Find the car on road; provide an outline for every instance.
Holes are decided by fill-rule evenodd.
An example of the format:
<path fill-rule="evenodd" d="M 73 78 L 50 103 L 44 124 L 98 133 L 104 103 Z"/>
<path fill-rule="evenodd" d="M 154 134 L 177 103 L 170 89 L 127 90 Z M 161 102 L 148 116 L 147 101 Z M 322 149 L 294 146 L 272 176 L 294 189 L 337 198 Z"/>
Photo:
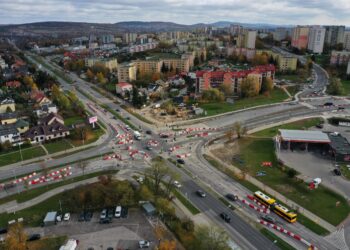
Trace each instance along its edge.
<path fill-rule="evenodd" d="M 336 176 L 341 176 L 341 171 L 338 169 L 334 169 L 333 172 Z"/>
<path fill-rule="evenodd" d="M 167 139 L 165 138 L 169 138 L 169 135 L 165 134 L 160 134 L 160 138 Z"/>
<path fill-rule="evenodd" d="M 226 194 L 226 198 L 229 200 L 233 201 L 237 201 L 238 200 L 238 196 L 230 193 L 228 194 Z"/>
<path fill-rule="evenodd" d="M 130 117 L 126 117 L 127 120 L 130 120 Z"/>
<path fill-rule="evenodd" d="M 175 187 L 180 188 L 182 187 L 181 183 L 177 182 L 179 181 L 174 181 L 173 184 Z"/>
<path fill-rule="evenodd" d="M 141 240 L 140 242 L 139 240 L 139 248 L 149 248 L 150 244 L 150 242 L 145 240 Z"/>
<path fill-rule="evenodd" d="M 197 190 L 196 193 L 199 197 L 204 198 L 206 197 L 206 193 L 201 190 Z"/>
<path fill-rule="evenodd" d="M 152 147 L 148 146 L 146 146 L 145 149 L 149 151 L 153 150 L 152 149 Z"/>
<path fill-rule="evenodd" d="M 318 124 L 317 123 L 316 128 L 318 128 L 322 129 L 323 128 L 323 124 Z"/>
<path fill-rule="evenodd" d="M 63 219 L 65 221 L 69 221 L 70 219 L 70 213 L 65 213 Z"/>
<path fill-rule="evenodd" d="M 262 219 L 270 223 L 276 224 L 274 223 L 276 223 L 276 221 L 272 216 L 266 215 L 262 215 L 261 218 Z"/>
<path fill-rule="evenodd" d="M 100 215 L 100 219 L 105 219 L 107 216 L 107 209 L 103 209 Z"/>
<path fill-rule="evenodd" d="M 27 241 L 33 241 L 38 240 L 42 237 L 41 236 L 40 234 L 32 234 L 28 236 Z"/>
<path fill-rule="evenodd" d="M 185 164 L 185 161 L 182 159 L 177 159 L 177 163 L 181 164 Z"/>
<path fill-rule="evenodd" d="M 333 106 L 334 105 L 333 102 L 326 102 L 325 101 L 324 106 Z"/>
<path fill-rule="evenodd" d="M 115 110 L 118 112 L 120 112 L 120 110 L 118 109 Z"/>
<path fill-rule="evenodd" d="M 114 217 L 118 218 L 122 217 L 121 216 L 122 207 L 118 205 L 119 206 L 116 206 Z"/>
<path fill-rule="evenodd" d="M 230 223 L 231 219 L 229 215 L 224 212 L 220 213 L 220 216 L 225 222 Z"/>
<path fill-rule="evenodd" d="M 137 181 L 138 182 L 142 184 L 144 182 L 144 178 L 141 176 L 140 176 L 136 179 Z"/>

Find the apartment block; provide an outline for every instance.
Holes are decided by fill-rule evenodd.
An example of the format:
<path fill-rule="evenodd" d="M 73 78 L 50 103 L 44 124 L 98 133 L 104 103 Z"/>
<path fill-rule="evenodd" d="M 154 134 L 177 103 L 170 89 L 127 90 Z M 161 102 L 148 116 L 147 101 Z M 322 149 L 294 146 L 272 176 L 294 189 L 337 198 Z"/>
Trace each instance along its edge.
<path fill-rule="evenodd" d="M 123 38 L 124 43 L 128 44 L 136 42 L 137 38 L 137 33 L 124 33 Z"/>
<path fill-rule="evenodd" d="M 272 58 L 277 61 L 277 66 L 280 71 L 295 71 L 297 68 L 297 63 L 298 59 L 295 57 L 288 55 L 290 54 L 285 54 L 277 53 L 273 51 L 269 50 L 256 50 L 256 54 L 261 54 L 265 53 L 266 55 L 274 57 Z"/>
<path fill-rule="evenodd" d="M 326 30 L 325 39 L 325 43 L 327 43 L 327 45 L 333 47 L 344 42 L 344 40 L 345 26 L 324 26 Z"/>
<path fill-rule="evenodd" d="M 343 48 L 346 50 L 350 51 L 350 31 L 345 31 L 344 36 Z"/>
<path fill-rule="evenodd" d="M 309 27 L 302 26 L 298 26 L 294 28 L 293 27 L 292 34 L 292 44 L 291 42 L 292 47 L 299 49 L 299 50 L 306 49 L 308 45 L 308 39 L 309 31 Z"/>
<path fill-rule="evenodd" d="M 250 49 L 255 49 L 255 45 L 256 41 L 257 31 L 252 31 L 246 30 L 244 33 L 244 47 Z"/>
<path fill-rule="evenodd" d="M 290 36 L 291 32 L 291 30 L 290 29 L 281 27 L 282 28 L 276 28 L 276 29 L 273 33 L 273 39 L 276 41 L 281 41 L 285 39 L 289 36 Z"/>
<path fill-rule="evenodd" d="M 162 71 L 161 70 L 161 61 L 157 60 L 159 59 L 152 60 L 135 60 L 131 62 L 135 65 L 137 71 L 141 74 L 151 74 Z"/>
<path fill-rule="evenodd" d="M 314 27 L 310 27 L 309 33 L 308 46 L 308 50 L 316 54 L 321 54 L 323 51 L 325 37 L 326 29 L 320 26 L 312 26 Z"/>
<path fill-rule="evenodd" d="M 123 63 L 118 65 L 118 81 L 119 83 L 124 82 L 130 82 L 136 80 L 136 71 L 137 71 L 134 63 Z"/>
<path fill-rule="evenodd" d="M 348 64 L 348 63 L 350 59 L 350 51 L 337 51 L 333 50 L 331 53 L 331 57 L 330 62 L 331 65 L 344 65 Z"/>
<path fill-rule="evenodd" d="M 116 71 L 118 67 L 118 64 L 117 59 L 103 58 L 86 58 L 85 61 L 85 66 L 90 67 L 94 66 L 94 65 L 99 63 L 103 65 L 111 71 Z"/>

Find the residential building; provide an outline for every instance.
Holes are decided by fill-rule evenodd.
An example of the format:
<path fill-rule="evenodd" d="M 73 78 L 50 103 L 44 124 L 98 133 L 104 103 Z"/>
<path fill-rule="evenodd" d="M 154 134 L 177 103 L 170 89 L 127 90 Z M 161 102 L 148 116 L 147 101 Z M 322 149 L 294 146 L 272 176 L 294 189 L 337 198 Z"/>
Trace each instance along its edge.
<path fill-rule="evenodd" d="M 347 67 L 347 71 L 346 73 L 349 77 L 350 73 L 350 61 L 349 59 Z"/>
<path fill-rule="evenodd" d="M 46 116 L 51 113 L 57 114 L 58 110 L 56 105 L 52 103 L 50 104 L 45 104 L 41 105 L 38 109 L 34 111 L 39 118 L 45 116 Z"/>
<path fill-rule="evenodd" d="M 183 72 L 189 72 L 190 66 L 189 58 L 185 58 L 187 59 L 162 59 L 161 62 L 166 67 L 170 70 L 172 69 L 176 71 L 177 74 Z"/>
<path fill-rule="evenodd" d="M 15 101 L 11 98 L 6 98 L 0 101 L 0 114 L 7 113 L 8 111 L 10 112 L 14 112 L 15 110 Z"/>
<path fill-rule="evenodd" d="M 303 26 L 298 26 L 292 29 L 292 41 L 291 46 L 298 49 L 298 50 L 302 50 L 307 48 L 308 43 L 309 27 Z"/>
<path fill-rule="evenodd" d="M 244 47 L 250 49 L 255 49 L 255 45 L 256 41 L 257 31 L 253 31 L 247 30 L 244 32 Z"/>
<path fill-rule="evenodd" d="M 333 47 L 337 45 L 338 44 L 342 44 L 344 41 L 345 26 L 324 26 L 326 30 L 325 39 L 325 43 L 327 43 L 327 46 Z"/>
<path fill-rule="evenodd" d="M 134 63 L 130 63 L 126 62 L 126 63 L 119 64 L 118 69 L 118 82 L 130 82 L 136 80 L 136 67 Z"/>
<path fill-rule="evenodd" d="M 16 80 L 12 81 L 9 81 L 5 83 L 5 86 L 8 88 L 13 88 L 11 89 L 18 88 L 21 86 L 21 82 L 20 82 Z"/>
<path fill-rule="evenodd" d="M 70 133 L 68 128 L 64 125 L 64 121 L 62 117 L 60 115 L 51 113 L 49 115 L 43 118 L 38 121 L 38 125 L 31 128 L 26 132 L 24 133 L 23 138 L 28 139 L 33 143 L 37 143 L 42 142 L 49 141 L 54 139 L 63 138 L 69 135 Z"/>
<path fill-rule="evenodd" d="M 278 70 L 283 71 L 295 71 L 297 68 L 297 61 L 298 61 L 297 57 L 292 56 L 289 54 L 285 53 L 281 53 L 270 50 L 256 50 L 256 54 L 262 54 L 264 53 L 268 55 L 269 57 L 272 56 L 275 61 L 276 59 Z"/>
<path fill-rule="evenodd" d="M 44 93 L 40 91 L 32 91 L 30 98 L 33 100 L 36 105 L 41 106 L 45 104 L 50 104 L 52 103 L 50 99 L 48 99 Z"/>
<path fill-rule="evenodd" d="M 99 64 L 99 63 L 103 65 L 111 71 L 116 71 L 118 67 L 118 64 L 117 59 L 113 58 L 86 58 L 85 61 L 85 66 L 87 67 L 91 67 L 95 65 L 95 64 Z"/>
<path fill-rule="evenodd" d="M 8 66 L 5 62 L 4 59 L 1 58 L 1 55 L 0 57 L 0 67 L 1 69 L 5 69 L 9 67 Z"/>
<path fill-rule="evenodd" d="M 326 29 L 320 26 L 312 26 L 314 27 L 310 27 L 309 31 L 308 44 L 308 50 L 316 54 L 321 54 L 323 51 L 325 37 Z"/>
<path fill-rule="evenodd" d="M 275 69 L 274 65 L 262 65 L 264 66 L 259 66 L 249 69 L 251 70 L 233 71 L 196 71 L 196 94 L 201 94 L 205 90 L 212 88 L 218 88 L 223 84 L 227 84 L 232 86 L 233 91 L 234 95 L 239 95 L 242 81 L 247 78 L 256 78 L 261 88 L 262 82 L 264 78 L 270 77 L 274 80 Z"/>
<path fill-rule="evenodd" d="M 126 93 L 131 93 L 131 92 L 133 88 L 133 86 L 129 83 L 125 82 L 121 82 L 117 84 L 116 85 L 116 92 L 118 95 L 125 96 Z"/>
<path fill-rule="evenodd" d="M 17 122 L 17 114 L 15 113 L 1 113 L 0 116 L 0 125 L 6 125 L 13 124 Z"/>
<path fill-rule="evenodd" d="M 102 35 L 101 39 L 102 43 L 106 44 L 113 43 L 114 41 L 114 36 L 110 34 L 104 34 L 106 35 Z"/>
<path fill-rule="evenodd" d="M 330 62 L 331 65 L 344 65 L 348 64 L 348 63 L 350 59 L 350 51 L 337 51 L 333 50 L 331 53 L 331 57 Z"/>
<path fill-rule="evenodd" d="M 143 74 L 151 74 L 162 71 L 161 70 L 161 61 L 157 59 L 139 60 L 140 59 L 132 61 L 132 62 L 135 66 L 137 71 L 138 72 L 142 75 Z"/>
<path fill-rule="evenodd" d="M 280 41 L 284 40 L 289 36 L 291 35 L 291 30 L 287 28 L 279 27 L 281 28 L 276 28 L 276 29 L 273 33 L 273 39 L 276 41 Z"/>
<path fill-rule="evenodd" d="M 26 121 L 22 119 L 18 119 L 15 124 L 9 125 L 15 127 L 17 130 L 21 135 L 28 131 L 29 129 L 29 123 Z"/>
<path fill-rule="evenodd" d="M 158 42 L 154 41 L 156 42 L 152 42 L 143 44 L 132 45 L 128 48 L 129 52 L 130 53 L 134 53 L 141 52 L 149 50 L 154 49 L 158 46 Z"/>
<path fill-rule="evenodd" d="M 235 55 L 238 56 L 244 56 L 249 60 L 253 59 L 256 53 L 256 51 L 255 49 L 239 48 L 231 46 L 230 47 L 226 47 L 226 55 L 229 56 Z"/>
<path fill-rule="evenodd" d="M 346 50 L 350 51 L 350 32 L 349 30 L 344 32 L 344 37 L 343 48 Z"/>
<path fill-rule="evenodd" d="M 235 25 L 231 24 L 229 28 L 229 30 L 230 34 L 234 35 L 238 35 L 243 33 L 244 29 L 243 26 L 239 25 Z"/>
<path fill-rule="evenodd" d="M 137 36 L 137 34 L 135 33 L 124 33 L 123 38 L 124 43 L 128 44 L 136 42 Z"/>
<path fill-rule="evenodd" d="M 11 143 L 13 145 L 19 143 L 21 140 L 20 134 L 17 129 L 13 126 L 8 126 L 0 125 L 0 143 L 4 143 L 7 141 Z"/>

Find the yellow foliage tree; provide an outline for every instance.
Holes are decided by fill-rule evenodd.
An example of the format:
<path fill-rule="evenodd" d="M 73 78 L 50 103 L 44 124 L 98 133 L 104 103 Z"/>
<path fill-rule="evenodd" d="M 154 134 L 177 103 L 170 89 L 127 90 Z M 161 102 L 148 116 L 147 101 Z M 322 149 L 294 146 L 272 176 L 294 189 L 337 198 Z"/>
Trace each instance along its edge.
<path fill-rule="evenodd" d="M 10 226 L 9 230 L 5 239 L 5 249 L 10 250 L 23 250 L 27 249 L 27 236 L 24 231 L 23 229 L 23 225 L 20 223 L 15 223 Z"/>
<path fill-rule="evenodd" d="M 158 250 L 176 250 L 176 242 L 173 240 L 164 240 L 166 241 L 161 241 L 159 245 Z"/>

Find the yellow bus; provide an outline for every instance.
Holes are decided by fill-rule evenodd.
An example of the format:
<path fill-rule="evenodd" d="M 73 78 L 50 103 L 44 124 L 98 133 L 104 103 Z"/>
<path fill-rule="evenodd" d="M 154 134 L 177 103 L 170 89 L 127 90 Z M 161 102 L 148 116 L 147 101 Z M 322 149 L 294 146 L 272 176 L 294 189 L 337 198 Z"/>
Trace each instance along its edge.
<path fill-rule="evenodd" d="M 277 203 L 271 206 L 272 209 L 274 213 L 275 213 L 287 221 L 291 223 L 292 223 L 296 222 L 297 218 L 297 214 L 291 211 L 287 208 Z"/>
<path fill-rule="evenodd" d="M 269 207 L 270 206 L 274 204 L 277 201 L 273 199 L 266 195 L 260 191 L 256 191 L 254 194 L 254 195 L 257 199 L 259 201 Z"/>

